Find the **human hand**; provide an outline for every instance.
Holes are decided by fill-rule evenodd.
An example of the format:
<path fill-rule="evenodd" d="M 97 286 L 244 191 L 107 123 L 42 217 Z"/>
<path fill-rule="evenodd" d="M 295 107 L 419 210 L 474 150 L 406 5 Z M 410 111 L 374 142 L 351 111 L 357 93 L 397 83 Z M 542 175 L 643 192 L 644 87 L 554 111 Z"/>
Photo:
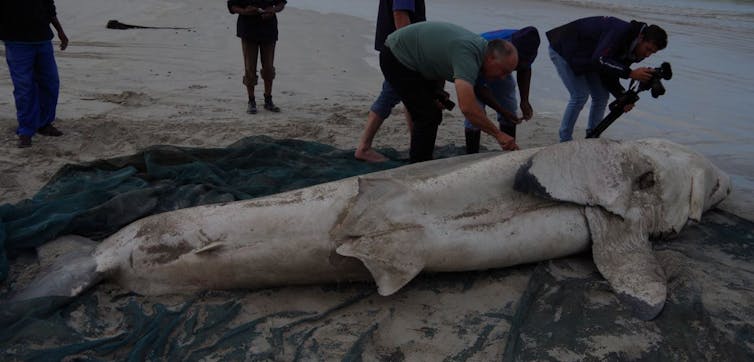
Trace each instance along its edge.
<path fill-rule="evenodd" d="M 640 68 L 633 69 L 629 75 L 630 78 L 633 79 L 637 80 L 641 82 L 645 82 L 649 81 L 652 77 L 654 72 L 654 69 L 649 67 L 640 67 Z"/>
<path fill-rule="evenodd" d="M 630 103 L 625 105 L 623 110 L 625 111 L 623 112 L 628 112 L 633 109 L 634 105 L 634 103 Z"/>
<path fill-rule="evenodd" d="M 273 17 L 276 13 L 276 8 L 273 6 L 269 6 L 261 10 L 260 8 L 260 11 L 262 18 L 267 19 Z"/>
<path fill-rule="evenodd" d="M 515 139 L 504 133 L 500 133 L 502 134 L 497 138 L 497 140 L 502 149 L 507 151 L 518 150 L 519 148 L 515 141 Z"/>
<path fill-rule="evenodd" d="M 61 51 L 66 49 L 68 45 L 69 41 L 69 40 L 65 33 L 63 32 L 59 32 L 58 35 L 58 37 L 60 41 L 60 47 Z"/>
<path fill-rule="evenodd" d="M 262 11 L 262 9 L 251 5 L 247 5 L 249 6 L 243 7 L 241 12 L 238 13 L 241 15 L 251 16 L 260 14 Z"/>
<path fill-rule="evenodd" d="M 522 112 L 522 116 L 521 119 L 523 120 L 527 120 L 527 121 L 531 119 L 533 115 L 533 109 L 530 103 L 528 102 L 521 102 L 520 107 Z"/>

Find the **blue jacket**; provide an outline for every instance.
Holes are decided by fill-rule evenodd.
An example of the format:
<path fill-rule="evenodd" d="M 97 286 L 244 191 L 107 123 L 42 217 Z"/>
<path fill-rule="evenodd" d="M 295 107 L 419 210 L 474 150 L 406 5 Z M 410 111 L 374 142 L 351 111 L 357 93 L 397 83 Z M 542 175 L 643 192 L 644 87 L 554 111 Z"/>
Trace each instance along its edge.
<path fill-rule="evenodd" d="M 635 21 L 627 22 L 614 17 L 601 16 L 583 18 L 550 30 L 546 34 L 552 48 L 566 60 L 576 75 L 580 75 L 589 72 L 599 72 L 603 83 L 613 95 L 620 95 L 624 89 L 620 84 L 618 78 L 627 79 L 631 71 L 630 64 L 641 61 L 633 56 L 633 50 L 639 35 L 646 24 Z"/>

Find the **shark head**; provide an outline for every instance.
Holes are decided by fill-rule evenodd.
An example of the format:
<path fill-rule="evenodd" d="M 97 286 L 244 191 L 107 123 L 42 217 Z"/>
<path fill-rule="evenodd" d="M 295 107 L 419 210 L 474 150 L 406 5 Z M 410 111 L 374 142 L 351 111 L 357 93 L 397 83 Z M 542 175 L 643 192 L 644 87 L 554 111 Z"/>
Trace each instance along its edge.
<path fill-rule="evenodd" d="M 657 139 L 623 142 L 601 139 L 590 139 L 559 144 L 542 149 L 518 170 L 514 186 L 516 190 L 550 199 L 584 206 L 590 233 L 595 264 L 619 296 L 641 319 L 652 319 L 662 310 L 666 297 L 666 277 L 654 254 L 648 239 L 678 233 L 689 220 L 699 221 L 703 212 L 713 207 L 727 196 L 731 189 L 729 177 L 704 157 L 686 147 L 667 140 Z"/>

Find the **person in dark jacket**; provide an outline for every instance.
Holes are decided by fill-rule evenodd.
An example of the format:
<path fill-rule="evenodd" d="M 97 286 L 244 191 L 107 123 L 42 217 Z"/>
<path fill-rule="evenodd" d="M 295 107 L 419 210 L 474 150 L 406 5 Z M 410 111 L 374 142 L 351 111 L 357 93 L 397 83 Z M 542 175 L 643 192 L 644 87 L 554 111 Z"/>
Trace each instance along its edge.
<path fill-rule="evenodd" d="M 25 0 L 21 1 L 0 1 L 0 39 L 4 42 L 6 59 L 14 87 L 13 93 L 17 112 L 18 127 L 16 132 L 19 138 L 18 147 L 23 148 L 32 146 L 32 136 L 38 134 L 55 137 L 63 135 L 54 125 L 60 83 L 51 40 L 54 36 L 50 24 L 56 29 L 60 44 L 60 50 L 66 50 L 69 41 L 56 15 L 56 8 L 53 0 Z"/>
<path fill-rule="evenodd" d="M 587 133 L 599 124 L 603 118 L 609 95 L 620 97 L 625 91 L 618 78 L 638 80 L 643 83 L 651 79 L 654 69 L 649 67 L 640 67 L 632 70 L 629 65 L 641 61 L 667 46 L 667 33 L 658 26 L 636 21 L 627 22 L 614 17 L 601 16 L 583 18 L 550 30 L 545 34 L 550 42 L 549 53 L 560 77 L 571 95 L 563 117 L 559 132 L 560 142 L 571 141 L 574 125 L 588 97 L 592 97 Z M 629 111 L 634 105 L 629 103 L 624 110 Z"/>
<path fill-rule="evenodd" d="M 283 10 L 287 2 L 286 0 L 228 0 L 227 5 L 231 14 L 238 14 L 236 35 L 241 38 L 245 69 L 243 83 L 247 89 L 248 96 L 247 113 L 252 114 L 257 113 L 257 106 L 254 93 L 254 87 L 258 84 L 257 69 L 257 58 L 261 55 L 261 67 L 260 74 L 264 84 L 264 109 L 274 112 L 280 112 L 280 108 L 273 103 L 271 93 L 273 81 L 275 77 L 274 58 L 275 47 L 278 39 L 278 24 L 276 14 Z"/>
<path fill-rule="evenodd" d="M 540 43 L 540 37 L 537 29 L 531 25 L 520 29 L 502 29 L 482 33 L 481 36 L 487 40 L 501 39 L 510 41 L 517 48 L 519 61 L 516 70 L 516 81 L 512 74 L 502 79 L 488 80 L 481 77 L 475 86 L 475 92 L 481 105 L 488 105 L 496 111 L 500 130 L 510 136 L 516 139 L 516 125 L 525 120 L 531 119 L 533 111 L 529 98 L 532 70 L 532 64 L 537 56 Z M 481 136 L 481 130 L 473 125 L 467 118 L 464 123 L 464 129 L 466 145 L 466 152 L 470 154 L 479 152 Z M 522 113 L 520 118 L 516 114 L 519 105 Z M 520 97 L 520 103 L 517 102 L 516 87 Z"/>

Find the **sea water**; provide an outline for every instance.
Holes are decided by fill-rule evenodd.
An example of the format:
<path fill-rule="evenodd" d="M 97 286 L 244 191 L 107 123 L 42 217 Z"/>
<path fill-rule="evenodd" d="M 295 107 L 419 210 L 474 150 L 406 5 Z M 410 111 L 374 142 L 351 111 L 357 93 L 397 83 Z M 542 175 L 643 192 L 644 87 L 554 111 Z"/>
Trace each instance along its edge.
<path fill-rule="evenodd" d="M 428 0 L 427 5 L 427 19 L 452 22 L 476 32 L 505 28 L 518 28 L 531 25 L 539 28 L 542 41 L 538 57 L 534 64 L 531 97 L 535 113 L 559 120 L 551 126 L 558 127 L 568 96 L 548 56 L 545 32 L 554 27 L 585 16 L 609 15 L 628 20 L 634 19 L 663 27 L 669 34 L 669 46 L 637 65 L 655 67 L 666 61 L 672 64 L 674 78 L 663 82 L 667 93 L 654 100 L 648 91 L 642 92 L 634 110 L 618 119 L 603 135 L 610 138 L 629 139 L 649 137 L 662 137 L 687 145 L 709 157 L 721 168 L 732 176 L 737 204 L 752 212 L 754 203 L 754 77 L 754 0 L 535 0 L 531 1 L 513 0 Z M 297 0 L 291 6 L 327 13 L 341 13 L 375 21 L 378 1 L 374 0 Z M 587 104 L 577 124 L 583 133 L 589 108 Z"/>

